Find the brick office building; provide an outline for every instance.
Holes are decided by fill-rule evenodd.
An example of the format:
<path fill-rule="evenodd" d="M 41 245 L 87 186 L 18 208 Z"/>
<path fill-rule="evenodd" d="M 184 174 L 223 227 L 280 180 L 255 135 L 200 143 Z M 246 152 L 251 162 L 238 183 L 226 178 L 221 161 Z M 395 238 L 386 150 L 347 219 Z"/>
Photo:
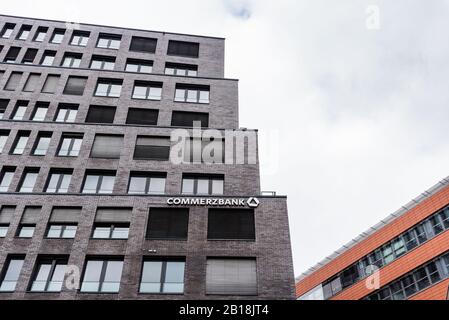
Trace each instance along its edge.
<path fill-rule="evenodd" d="M 348 244 L 298 278 L 296 286 L 297 297 L 301 300 L 321 300 L 325 299 L 340 300 L 445 300 L 448 294 L 449 276 L 449 178 L 446 178 L 429 190 L 425 192 L 395 213 Z"/>
<path fill-rule="evenodd" d="M 216 162 L 212 165 L 188 158 L 178 165 L 169 161 L 172 131 L 181 128 L 192 131 L 194 121 L 199 121 L 202 127 L 256 135 L 256 130 L 239 130 L 238 113 L 238 81 L 224 78 L 224 39 L 187 35 L 5 16 L 0 18 L 0 299 L 294 299 L 294 285 L 286 197 L 261 194 L 257 148 L 253 155 L 257 162 L 240 164 Z M 223 140 L 213 140 L 224 145 Z"/>

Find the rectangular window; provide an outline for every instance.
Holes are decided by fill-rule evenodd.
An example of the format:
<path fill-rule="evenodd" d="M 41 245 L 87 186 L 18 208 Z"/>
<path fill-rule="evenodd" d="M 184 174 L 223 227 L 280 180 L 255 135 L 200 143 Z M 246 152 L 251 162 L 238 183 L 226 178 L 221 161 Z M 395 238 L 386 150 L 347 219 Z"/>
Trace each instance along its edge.
<path fill-rule="evenodd" d="M 14 176 L 15 170 L 15 168 L 8 167 L 4 167 L 2 171 L 0 173 L 0 192 L 8 192 L 10 186 Z"/>
<path fill-rule="evenodd" d="M 165 190 L 166 174 L 158 173 L 152 173 L 132 172 L 130 178 L 129 186 L 128 191 L 129 194 L 164 194 Z"/>
<path fill-rule="evenodd" d="M 6 23 L 1 32 L 1 36 L 2 38 L 9 39 L 14 31 L 15 25 L 16 24 Z"/>
<path fill-rule="evenodd" d="M 17 39 L 19 40 L 26 41 L 28 38 L 29 37 L 32 26 L 30 25 L 23 25 L 20 30 L 18 36 L 17 34 Z"/>
<path fill-rule="evenodd" d="M 54 62 L 56 54 L 56 51 L 54 51 L 46 50 L 43 55 L 40 64 L 44 66 L 52 66 Z"/>
<path fill-rule="evenodd" d="M 254 210 L 236 209 L 209 209 L 208 220 L 208 240 L 255 240 L 255 223 Z"/>
<path fill-rule="evenodd" d="M 224 139 L 211 139 L 203 138 L 202 140 L 198 139 L 186 139 L 186 144 L 184 148 L 184 162 L 187 163 L 224 163 L 225 153 L 225 143 Z M 207 146 L 208 150 L 205 150 Z"/>
<path fill-rule="evenodd" d="M 100 33 L 97 44 L 97 48 L 112 49 L 118 50 L 120 47 L 121 41 L 121 37 L 120 35 L 102 34 Z"/>
<path fill-rule="evenodd" d="M 167 54 L 169 55 L 186 57 L 193 58 L 198 58 L 199 56 L 199 43 L 180 41 L 170 40 L 168 46 L 168 50 Z"/>
<path fill-rule="evenodd" d="M 4 265 L 4 268 L 2 273 L 3 275 L 0 287 L 0 292 L 11 292 L 15 291 L 17 283 L 19 279 L 23 265 L 24 261 L 24 257 L 9 257 Z"/>
<path fill-rule="evenodd" d="M 17 237 L 20 238 L 32 238 L 34 234 L 35 230 L 35 226 L 29 225 L 20 225 L 18 229 L 18 233 Z"/>
<path fill-rule="evenodd" d="M 94 142 L 92 148 L 90 158 L 120 159 L 121 152 L 123 148 L 124 136 L 120 135 L 106 135 L 96 134 Z"/>
<path fill-rule="evenodd" d="M 44 41 L 48 31 L 48 28 L 46 27 L 39 27 L 35 35 L 34 40 L 36 42 L 42 42 Z"/>
<path fill-rule="evenodd" d="M 209 258 L 207 259 L 206 276 L 206 294 L 215 295 L 243 295 L 241 296 L 257 295 L 257 282 L 256 259 L 231 259 Z"/>
<path fill-rule="evenodd" d="M 177 111 L 173 111 L 172 116 L 172 120 L 171 124 L 172 126 L 183 127 L 193 127 L 198 125 L 198 124 L 203 128 L 207 128 L 209 125 L 209 114 L 207 113 L 189 112 Z"/>
<path fill-rule="evenodd" d="M 10 101 L 9 99 L 0 99 L 0 120 L 3 119 L 4 115 L 6 111 L 6 109 Z M 1 154 L 1 150 L 0 152 Z"/>
<path fill-rule="evenodd" d="M 87 261 L 81 286 L 81 292 L 115 293 L 119 292 L 123 265 L 123 260 L 99 259 L 88 259 Z"/>
<path fill-rule="evenodd" d="M 215 175 L 211 176 L 205 175 L 194 175 L 188 174 L 183 176 L 182 185 L 182 194 L 189 195 L 224 195 L 224 176 L 220 175 Z"/>
<path fill-rule="evenodd" d="M 52 133 L 51 132 L 47 133 L 48 132 L 44 133 L 39 133 L 34 147 L 33 150 L 33 155 L 38 156 L 45 156 L 47 153 L 48 149 L 50 145 Z"/>
<path fill-rule="evenodd" d="M 114 186 L 115 178 L 115 172 L 107 171 L 87 171 L 84 182 L 84 184 L 82 189 L 82 193 L 87 194 L 112 194 Z"/>
<path fill-rule="evenodd" d="M 33 92 L 37 89 L 41 75 L 42 74 L 32 73 L 31 73 L 28 78 L 24 86 L 23 91 L 26 92 Z"/>
<path fill-rule="evenodd" d="M 188 234 L 189 209 L 161 208 L 151 208 L 150 210 L 147 229 L 147 239 L 158 240 L 187 240 Z"/>
<path fill-rule="evenodd" d="M 63 134 L 61 140 L 60 146 L 59 147 L 58 156 L 67 157 L 76 157 L 78 156 L 81 149 L 81 147 L 83 139 L 83 134 Z"/>
<path fill-rule="evenodd" d="M 58 109 L 55 120 L 57 122 L 62 122 L 73 123 L 75 122 L 78 110 L 78 105 L 68 104 L 60 104 L 58 108 Z"/>
<path fill-rule="evenodd" d="M 128 50 L 138 52 L 155 53 L 157 44 L 157 39 L 151 38 L 139 37 L 133 36 L 131 42 L 130 49 Z"/>
<path fill-rule="evenodd" d="M 38 52 L 38 49 L 28 48 L 22 60 L 22 63 L 25 64 L 33 64 L 36 56 Z"/>
<path fill-rule="evenodd" d="M 15 63 L 18 56 L 20 52 L 21 48 L 19 47 L 10 47 L 10 48 L 5 57 L 4 60 L 5 63 Z"/>
<path fill-rule="evenodd" d="M 136 81 L 134 86 L 133 95 L 133 99 L 156 100 L 161 100 L 162 94 L 162 85 L 164 85 L 160 82 L 148 82 Z"/>
<path fill-rule="evenodd" d="M 15 155 L 22 155 L 24 152 L 27 145 L 30 133 L 28 132 L 19 132 L 18 134 L 11 153 Z"/>
<path fill-rule="evenodd" d="M 90 32 L 80 31 L 74 31 L 72 37 L 70 44 L 76 46 L 83 46 L 83 47 L 87 46 L 90 34 Z"/>
<path fill-rule="evenodd" d="M 93 56 L 91 62 L 90 67 L 91 69 L 108 70 L 114 70 L 115 66 L 115 61 L 117 60 L 113 57 L 103 56 Z"/>
<path fill-rule="evenodd" d="M 47 238 L 59 238 L 66 239 L 75 238 L 77 230 L 77 226 L 81 213 L 81 208 L 65 207 L 54 207 L 52 211 L 49 223 L 47 234 Z"/>
<path fill-rule="evenodd" d="M 138 136 L 135 148 L 134 159 L 159 160 L 169 160 L 170 152 L 170 138 L 168 137 Z"/>
<path fill-rule="evenodd" d="M 166 63 L 165 68 L 165 74 L 169 75 L 182 76 L 187 76 L 196 77 L 198 74 L 198 66 L 196 65 L 181 64 L 175 63 Z"/>
<path fill-rule="evenodd" d="M 142 293 L 151 293 L 156 294 L 160 293 L 171 294 L 182 294 L 184 291 L 184 283 L 185 261 L 174 259 L 165 259 L 161 260 L 148 260 L 144 261 L 139 292 Z"/>
<path fill-rule="evenodd" d="M 10 223 L 11 224 L 16 207 L 10 206 L 2 206 L 0 209 L 0 238 L 5 238 L 7 234 Z"/>
<path fill-rule="evenodd" d="M 32 238 L 34 234 L 35 228 L 41 216 L 41 212 L 42 208 L 40 207 L 25 207 L 18 230 L 17 236 L 20 238 Z"/>
<path fill-rule="evenodd" d="M 49 104 L 48 102 L 37 102 L 31 118 L 32 121 L 45 121 L 46 115 L 48 110 Z"/>
<path fill-rule="evenodd" d="M 152 73 L 153 65 L 153 61 L 149 60 L 129 59 L 127 59 L 127 61 L 125 71 L 129 72 L 146 73 Z"/>
<path fill-rule="evenodd" d="M 67 193 L 70 183 L 73 171 L 74 170 L 66 170 L 52 169 L 50 172 L 48 180 L 46 189 L 45 190 L 46 193 Z"/>
<path fill-rule="evenodd" d="M 128 208 L 98 208 L 97 210 L 94 229 L 92 237 L 95 239 L 128 239 L 129 231 L 129 226 L 131 218 L 132 209 Z"/>
<path fill-rule="evenodd" d="M 82 54 L 78 53 L 66 53 L 64 56 L 61 66 L 71 68 L 79 68 L 81 64 L 82 56 Z"/>
<path fill-rule="evenodd" d="M 59 82 L 60 76 L 58 75 L 48 75 L 43 87 L 42 92 L 43 93 L 49 93 L 53 94 L 55 93 Z"/>
<path fill-rule="evenodd" d="M 5 146 L 8 138 L 9 136 L 9 131 L 0 131 L 0 154 L 2 153 Z"/>
<path fill-rule="evenodd" d="M 210 87 L 208 86 L 193 85 L 183 84 L 177 84 L 176 86 L 175 97 L 174 102 L 184 102 L 193 103 L 208 104 L 210 101 Z"/>
<path fill-rule="evenodd" d="M 20 72 L 12 72 L 4 88 L 4 90 L 10 91 L 14 91 L 17 89 L 20 82 L 23 74 Z"/>
<path fill-rule="evenodd" d="M 28 101 L 18 101 L 16 104 L 16 106 L 13 114 L 11 119 L 14 120 L 19 121 L 24 120 L 25 115 L 28 108 Z"/>
<path fill-rule="evenodd" d="M 129 108 L 127 117 L 126 124 L 149 125 L 157 125 L 158 118 L 159 112 L 158 110 L 149 109 L 135 108 Z"/>
<path fill-rule="evenodd" d="M 122 80 L 112 79 L 99 79 L 97 85 L 95 93 L 95 96 L 106 97 L 111 97 L 116 98 L 120 97 L 121 93 L 122 85 L 123 81 Z"/>
<path fill-rule="evenodd" d="M 64 29 L 55 29 L 54 33 L 53 34 L 50 42 L 54 44 L 61 44 L 64 38 L 64 37 L 66 30 Z"/>
<path fill-rule="evenodd" d="M 58 257 L 54 258 L 39 258 L 32 279 L 30 291 L 35 292 L 61 292 L 63 284 L 67 267 L 68 259 L 64 257 Z"/>
<path fill-rule="evenodd" d="M 88 123 L 113 123 L 114 121 L 116 111 L 116 107 L 104 106 L 99 106 L 91 105 L 89 108 L 87 116 L 85 122 Z"/>
<path fill-rule="evenodd" d="M 67 82 L 63 93 L 69 95 L 77 95 L 81 96 L 85 93 L 84 92 L 87 81 L 88 77 L 82 77 L 70 76 Z"/>

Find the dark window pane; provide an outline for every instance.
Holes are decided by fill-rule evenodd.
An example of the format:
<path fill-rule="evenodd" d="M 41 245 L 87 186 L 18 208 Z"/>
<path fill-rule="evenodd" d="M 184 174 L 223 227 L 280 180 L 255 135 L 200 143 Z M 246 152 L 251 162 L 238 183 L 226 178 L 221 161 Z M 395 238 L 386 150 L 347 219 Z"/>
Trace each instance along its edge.
<path fill-rule="evenodd" d="M 148 109 L 130 108 L 128 112 L 128 114 L 126 123 L 129 124 L 150 125 L 157 125 L 157 123 L 159 111 L 157 110 Z"/>
<path fill-rule="evenodd" d="M 255 240 L 255 229 L 254 210 L 243 210 L 221 209 L 210 209 L 208 217 L 208 239 L 239 240 Z"/>
<path fill-rule="evenodd" d="M 194 123 L 195 122 L 199 122 L 201 123 L 201 127 L 206 128 L 209 126 L 209 114 L 205 113 L 185 112 L 178 111 L 174 111 L 172 115 L 172 121 L 171 125 L 173 126 L 186 127 L 193 127 Z"/>
<path fill-rule="evenodd" d="M 155 53 L 157 44 L 157 39 L 151 38 L 137 37 L 133 37 L 131 41 L 130 50 L 131 51 L 146 52 L 151 53 Z"/>
<path fill-rule="evenodd" d="M 113 123 L 116 111 L 116 107 L 98 106 L 90 106 L 86 119 L 87 124 L 88 123 Z"/>
<path fill-rule="evenodd" d="M 148 224 L 147 237 L 149 239 L 173 239 L 186 240 L 188 231 L 189 209 L 164 209 L 152 208 L 150 212 Z"/>
<path fill-rule="evenodd" d="M 168 51 L 168 55 L 184 56 L 185 57 L 198 58 L 199 54 L 199 43 L 187 42 L 170 40 L 169 42 Z"/>

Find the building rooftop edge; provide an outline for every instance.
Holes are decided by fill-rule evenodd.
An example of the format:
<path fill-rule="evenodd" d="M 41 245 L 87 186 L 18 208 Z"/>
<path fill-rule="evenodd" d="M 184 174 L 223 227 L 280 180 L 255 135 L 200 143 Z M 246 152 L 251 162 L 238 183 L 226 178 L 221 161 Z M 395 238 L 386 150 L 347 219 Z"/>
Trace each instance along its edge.
<path fill-rule="evenodd" d="M 46 21 L 60 23 L 77 23 L 81 25 L 91 26 L 96 27 L 101 27 L 119 29 L 125 30 L 149 32 L 165 34 L 170 34 L 175 35 L 195 37 L 202 38 L 207 38 L 221 40 L 225 40 L 225 37 L 218 37 L 202 35 L 198 35 L 185 33 L 169 32 L 160 31 L 156 30 L 150 30 L 135 28 L 122 27 L 106 25 L 95 24 L 91 23 L 87 23 L 71 21 L 66 21 L 51 19 L 38 18 L 19 16 L 3 14 L 0 14 L 0 17 L 7 17 L 19 19 L 25 19 L 41 21 Z"/>
<path fill-rule="evenodd" d="M 449 176 L 440 181 L 429 189 L 425 191 L 395 212 L 391 214 L 377 224 L 366 231 L 362 233 L 357 237 L 336 251 L 332 254 L 321 261 L 314 266 L 310 268 L 295 279 L 297 283 L 325 266 L 332 261 L 344 253 L 372 235 L 388 224 L 392 222 L 400 217 L 421 203 L 428 198 L 434 195 L 444 188 L 449 186 Z"/>

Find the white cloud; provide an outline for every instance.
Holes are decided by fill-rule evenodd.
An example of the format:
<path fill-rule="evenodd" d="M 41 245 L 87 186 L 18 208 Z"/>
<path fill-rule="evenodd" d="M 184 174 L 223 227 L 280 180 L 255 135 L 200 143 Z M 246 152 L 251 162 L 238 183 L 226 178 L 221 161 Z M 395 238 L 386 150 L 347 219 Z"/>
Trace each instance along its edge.
<path fill-rule="evenodd" d="M 241 126 L 259 129 L 267 135 L 272 128 L 278 130 L 281 140 L 279 147 L 279 171 L 269 175 L 270 163 L 261 167 L 263 188 L 289 195 L 289 207 L 296 274 L 300 273 L 401 206 L 448 174 L 449 152 L 448 132 L 449 106 L 449 91 L 447 85 L 449 42 L 449 1 L 388 0 L 300 0 L 254 0 L 128 1 L 81 1 L 74 2 L 43 0 L 3 3 L 2 13 L 148 29 L 227 37 L 226 76 L 240 79 Z M 366 29 L 366 10 L 367 5 L 379 5 L 381 18 L 380 31 Z M 270 149 L 264 142 L 269 140 L 261 139 L 261 149 Z"/>

